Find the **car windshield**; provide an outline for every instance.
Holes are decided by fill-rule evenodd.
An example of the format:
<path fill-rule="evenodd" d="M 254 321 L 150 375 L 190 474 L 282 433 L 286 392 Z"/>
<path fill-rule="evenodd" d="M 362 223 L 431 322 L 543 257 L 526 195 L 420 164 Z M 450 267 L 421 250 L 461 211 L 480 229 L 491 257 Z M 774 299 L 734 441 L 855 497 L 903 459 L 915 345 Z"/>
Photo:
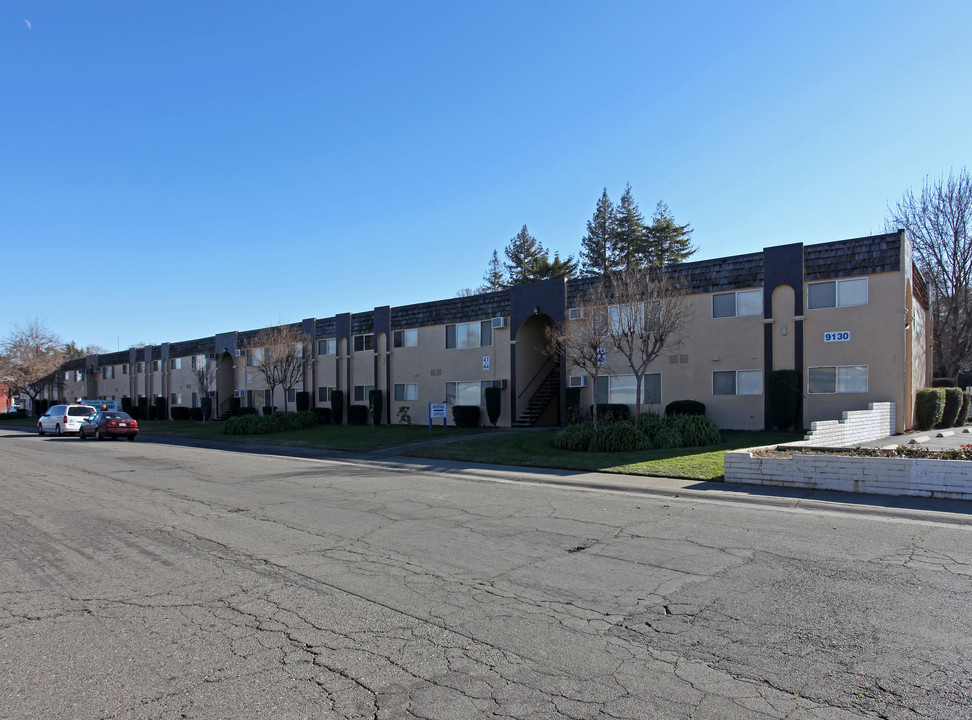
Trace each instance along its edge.
<path fill-rule="evenodd" d="M 87 407 L 69 407 L 67 414 L 70 416 L 77 416 L 86 417 L 91 415 L 95 412 L 93 408 Z"/>

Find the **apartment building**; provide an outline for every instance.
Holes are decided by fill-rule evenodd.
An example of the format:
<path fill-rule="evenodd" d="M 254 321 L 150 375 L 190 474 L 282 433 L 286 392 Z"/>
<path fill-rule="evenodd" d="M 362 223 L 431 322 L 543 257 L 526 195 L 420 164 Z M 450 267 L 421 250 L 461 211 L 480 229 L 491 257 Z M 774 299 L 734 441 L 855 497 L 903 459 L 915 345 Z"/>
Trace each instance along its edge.
<path fill-rule="evenodd" d="M 587 320 L 574 311 L 595 279 L 550 280 L 492 293 L 303 320 L 295 325 L 304 339 L 302 382 L 284 398 L 279 387 L 272 398 L 257 367 L 259 329 L 104 354 L 65 363 L 51 392 L 51 398 L 166 398 L 170 406 L 198 406 L 202 395 L 193 371 L 207 364 L 215 369 L 210 393 L 218 409 L 225 409 L 235 396 L 245 406 L 295 409 L 296 391 L 308 391 L 312 405 L 328 407 L 334 390 L 343 390 L 347 404 L 366 404 L 372 388 L 384 392 L 383 422 L 395 423 L 400 407 L 407 406 L 413 423 L 427 423 L 429 403 L 484 405 L 484 389 L 501 388 L 501 425 L 560 424 L 565 416 L 567 387 L 580 387 L 582 405 L 598 401 L 635 405 L 634 377 L 608 352 L 604 374 L 596 384 L 547 348 L 546 327 Z M 756 429 L 770 425 L 765 377 L 774 369 L 795 369 L 802 379 L 802 423 L 839 418 L 844 410 L 866 409 L 870 402 L 894 401 L 898 431 L 912 427 L 914 390 L 931 383 L 931 353 L 927 287 L 914 265 L 906 232 L 900 232 L 812 245 L 798 243 L 767 247 L 759 252 L 669 267 L 684 287 L 692 313 L 678 344 L 666 348 L 649 369 L 643 389 L 643 403 L 658 412 L 675 399 L 703 401 L 711 418 L 723 428 Z"/>

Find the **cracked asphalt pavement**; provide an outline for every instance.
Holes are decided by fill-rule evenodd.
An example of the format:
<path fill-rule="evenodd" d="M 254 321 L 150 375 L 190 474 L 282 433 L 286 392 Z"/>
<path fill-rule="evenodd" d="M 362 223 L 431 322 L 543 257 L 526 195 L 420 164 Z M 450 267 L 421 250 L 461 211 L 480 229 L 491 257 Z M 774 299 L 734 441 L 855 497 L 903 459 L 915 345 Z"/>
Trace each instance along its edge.
<path fill-rule="evenodd" d="M 0 430 L 0 718 L 372 718 L 379 719 L 572 718 L 646 718 L 836 720 L 850 718 L 972 718 L 972 527 L 965 516 L 931 512 L 880 514 L 844 507 L 839 511 L 556 487 L 329 459 L 295 458 L 149 443 L 87 442 Z"/>

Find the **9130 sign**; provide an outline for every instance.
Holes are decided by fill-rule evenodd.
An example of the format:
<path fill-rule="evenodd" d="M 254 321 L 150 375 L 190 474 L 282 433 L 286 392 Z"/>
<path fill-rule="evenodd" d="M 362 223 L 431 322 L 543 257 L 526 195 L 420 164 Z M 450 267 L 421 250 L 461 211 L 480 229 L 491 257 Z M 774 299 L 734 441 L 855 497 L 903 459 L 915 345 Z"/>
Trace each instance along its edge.
<path fill-rule="evenodd" d="M 826 332 L 824 336 L 825 342 L 841 342 L 850 340 L 850 331 L 836 331 L 834 332 Z"/>

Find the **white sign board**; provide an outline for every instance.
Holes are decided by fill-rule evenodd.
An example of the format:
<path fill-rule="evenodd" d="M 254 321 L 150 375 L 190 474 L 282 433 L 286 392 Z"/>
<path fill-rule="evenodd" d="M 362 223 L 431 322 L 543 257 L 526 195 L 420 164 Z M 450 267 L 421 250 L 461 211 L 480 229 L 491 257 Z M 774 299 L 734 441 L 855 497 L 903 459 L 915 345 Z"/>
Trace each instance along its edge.
<path fill-rule="evenodd" d="M 430 419 L 443 419 L 447 418 L 447 403 L 429 403 L 429 415 Z"/>
<path fill-rule="evenodd" d="M 841 342 L 850 340 L 850 331 L 833 331 L 831 332 L 826 332 L 824 336 L 824 341 L 828 343 L 831 342 Z"/>

